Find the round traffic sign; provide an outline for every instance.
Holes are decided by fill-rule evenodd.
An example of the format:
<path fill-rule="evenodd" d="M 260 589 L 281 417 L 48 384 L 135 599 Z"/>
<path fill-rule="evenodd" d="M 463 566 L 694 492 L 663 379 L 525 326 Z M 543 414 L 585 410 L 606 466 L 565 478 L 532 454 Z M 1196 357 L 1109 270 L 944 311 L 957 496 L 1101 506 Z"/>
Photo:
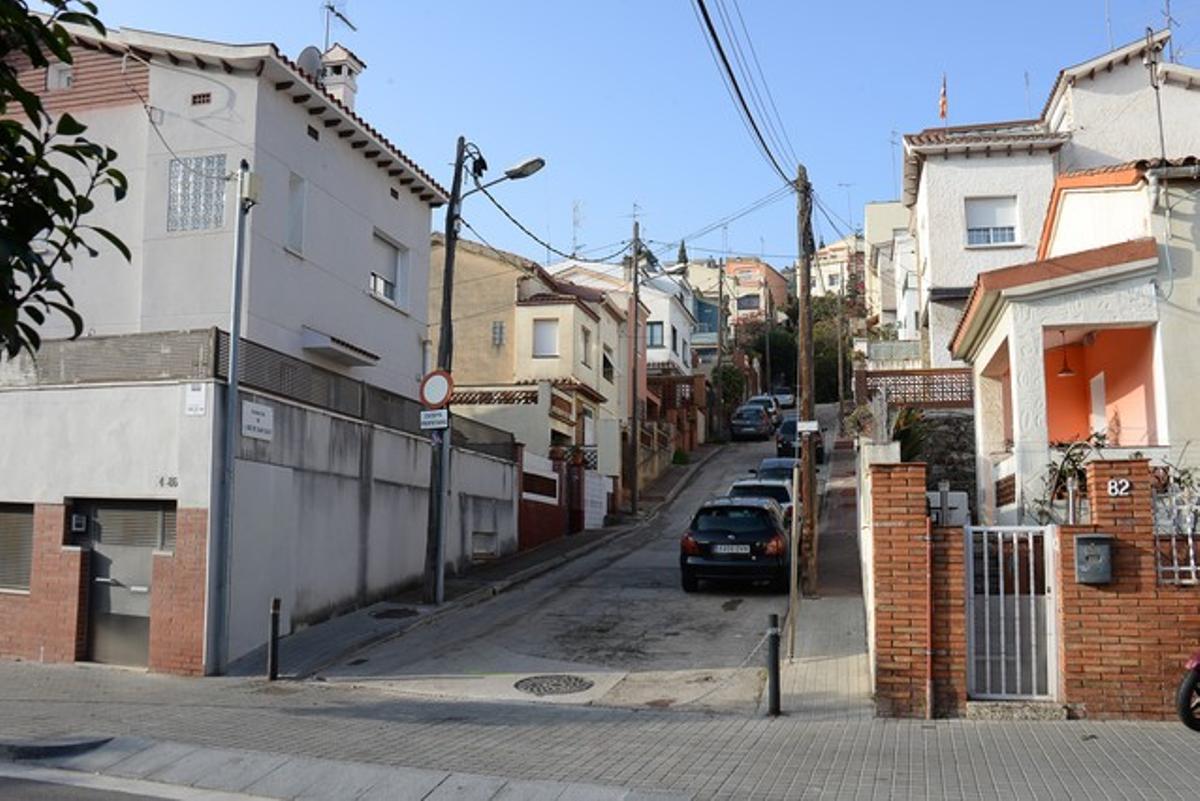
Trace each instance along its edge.
<path fill-rule="evenodd" d="M 422 381 L 420 389 L 420 397 L 422 402 L 427 408 L 434 409 L 442 408 L 448 404 L 453 390 L 453 379 L 447 371 L 435 370 L 427 374 Z"/>

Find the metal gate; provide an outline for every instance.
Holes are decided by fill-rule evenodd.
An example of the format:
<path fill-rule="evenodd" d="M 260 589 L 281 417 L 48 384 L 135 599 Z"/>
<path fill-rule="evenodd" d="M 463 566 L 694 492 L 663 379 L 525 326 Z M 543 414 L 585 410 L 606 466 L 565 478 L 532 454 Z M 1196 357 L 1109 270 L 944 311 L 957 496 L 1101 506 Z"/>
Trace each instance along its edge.
<path fill-rule="evenodd" d="M 88 600 L 88 657 L 90 661 L 144 667 L 148 662 L 151 582 L 154 551 L 158 549 L 173 550 L 175 535 L 175 509 L 173 503 L 129 501 L 96 501 L 77 503 L 72 508 L 72 528 L 90 549 L 90 590 Z"/>
<path fill-rule="evenodd" d="M 1051 540 L 1046 527 L 1015 526 L 964 527 L 967 587 L 968 691 L 971 698 L 986 700 L 1032 700 L 1053 698 L 1057 676 L 1057 652 L 1053 610 L 1054 567 Z"/>

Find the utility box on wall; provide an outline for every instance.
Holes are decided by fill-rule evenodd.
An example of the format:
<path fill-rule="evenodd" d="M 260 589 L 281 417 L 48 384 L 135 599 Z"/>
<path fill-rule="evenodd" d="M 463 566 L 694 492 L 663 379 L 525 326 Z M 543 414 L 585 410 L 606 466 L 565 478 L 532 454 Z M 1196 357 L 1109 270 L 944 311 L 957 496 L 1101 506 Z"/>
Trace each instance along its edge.
<path fill-rule="evenodd" d="M 1080 584 L 1106 584 L 1112 582 L 1112 556 L 1113 536 L 1108 534 L 1081 534 L 1075 536 L 1074 542 L 1075 564 L 1075 579 Z"/>

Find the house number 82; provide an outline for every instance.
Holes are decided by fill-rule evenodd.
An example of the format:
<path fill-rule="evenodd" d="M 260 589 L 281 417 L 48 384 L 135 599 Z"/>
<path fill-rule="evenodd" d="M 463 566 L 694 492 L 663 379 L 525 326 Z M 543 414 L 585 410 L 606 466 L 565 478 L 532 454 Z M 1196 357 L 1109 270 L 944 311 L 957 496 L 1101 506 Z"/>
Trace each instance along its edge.
<path fill-rule="evenodd" d="M 1131 483 L 1129 479 L 1122 478 L 1118 479 L 1110 479 L 1107 483 L 1107 492 L 1110 497 L 1118 497 L 1129 496 L 1131 489 Z"/>

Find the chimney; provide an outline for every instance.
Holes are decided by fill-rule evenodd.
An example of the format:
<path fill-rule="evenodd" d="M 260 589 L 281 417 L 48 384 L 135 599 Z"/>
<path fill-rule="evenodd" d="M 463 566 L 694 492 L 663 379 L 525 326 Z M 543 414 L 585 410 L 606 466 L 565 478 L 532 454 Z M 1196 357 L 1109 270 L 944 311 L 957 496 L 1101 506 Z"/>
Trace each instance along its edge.
<path fill-rule="evenodd" d="M 353 53 L 340 44 L 336 43 L 321 56 L 322 68 L 322 84 L 326 91 L 350 110 L 354 110 L 355 99 L 357 87 L 357 77 L 367 66 Z"/>

